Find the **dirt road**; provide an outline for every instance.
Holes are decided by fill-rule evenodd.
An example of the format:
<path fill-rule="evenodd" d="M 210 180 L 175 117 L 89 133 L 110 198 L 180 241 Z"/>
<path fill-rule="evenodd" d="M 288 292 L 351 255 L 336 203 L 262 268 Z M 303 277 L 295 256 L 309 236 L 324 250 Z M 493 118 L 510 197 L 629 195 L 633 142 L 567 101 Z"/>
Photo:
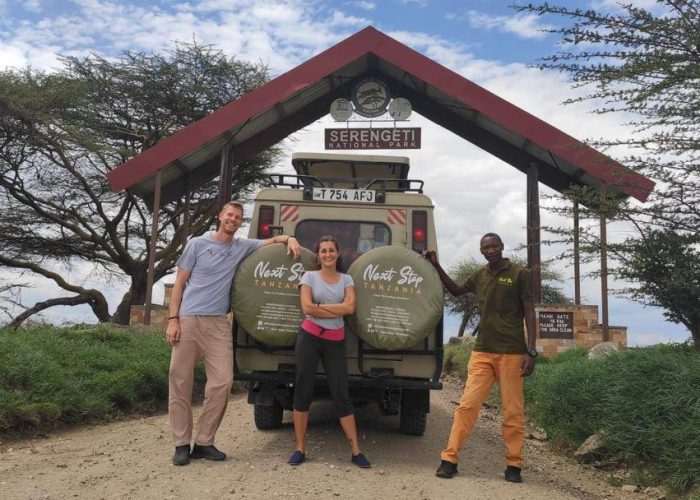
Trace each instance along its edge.
<path fill-rule="evenodd" d="M 492 409 L 484 413 L 462 455 L 458 476 L 450 480 L 435 478 L 434 472 L 450 428 L 452 412 L 462 389 L 455 383 L 447 383 L 445 390 L 433 393 L 432 408 L 425 437 L 410 437 L 397 434 L 398 417 L 381 417 L 374 407 L 359 408 L 357 415 L 364 451 L 373 464 L 373 469 L 363 470 L 350 465 L 350 452 L 328 404 L 318 403 L 313 406 L 308 439 L 308 462 L 296 469 L 285 464 L 294 447 L 290 415 L 285 414 L 285 427 L 276 431 L 257 431 L 253 425 L 252 407 L 246 403 L 245 394 L 234 396 L 217 438 L 217 445 L 230 455 L 225 462 L 196 461 L 185 467 L 173 467 L 170 462 L 172 450 L 166 415 L 78 429 L 39 439 L 0 443 L 0 497 L 7 499 L 115 499 L 236 498 L 259 499 L 277 498 L 430 499 L 545 499 L 626 497 L 624 492 L 607 484 L 602 476 L 548 451 L 543 443 L 528 439 L 526 443 L 526 466 L 522 485 L 503 481 L 502 445 L 498 414 Z"/>

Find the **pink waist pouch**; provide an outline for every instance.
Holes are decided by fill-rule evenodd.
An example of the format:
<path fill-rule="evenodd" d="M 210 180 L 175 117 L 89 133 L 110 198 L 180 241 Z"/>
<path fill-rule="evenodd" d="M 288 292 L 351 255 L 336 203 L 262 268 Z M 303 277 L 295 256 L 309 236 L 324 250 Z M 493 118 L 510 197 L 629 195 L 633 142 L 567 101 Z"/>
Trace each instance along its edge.
<path fill-rule="evenodd" d="M 345 331 L 344 326 L 336 329 L 326 329 L 310 320 L 306 317 L 301 325 L 301 327 L 304 331 L 310 334 L 325 340 L 334 341 L 339 341 L 343 340 Z"/>

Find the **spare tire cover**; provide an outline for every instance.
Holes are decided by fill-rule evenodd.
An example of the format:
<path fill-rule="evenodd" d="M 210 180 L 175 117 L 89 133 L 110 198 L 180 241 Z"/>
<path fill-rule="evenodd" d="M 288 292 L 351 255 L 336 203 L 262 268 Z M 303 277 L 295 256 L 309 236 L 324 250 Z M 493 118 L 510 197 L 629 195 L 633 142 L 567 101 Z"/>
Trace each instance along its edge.
<path fill-rule="evenodd" d="M 260 248 L 247 257 L 239 266 L 234 278 L 232 288 L 232 307 L 237 323 L 256 339 L 266 345 L 279 347 L 293 345 L 303 317 L 301 310 L 298 286 L 303 272 L 314 268 L 314 253 L 303 247 L 300 261 L 294 261 L 291 255 L 287 255 L 286 244 L 272 244 Z"/>
<path fill-rule="evenodd" d="M 405 248 L 393 246 L 386 246 L 373 249 L 355 260 L 348 271 L 355 283 L 356 295 L 356 310 L 354 315 L 347 317 L 348 326 L 362 339 L 375 348 L 390 350 L 396 350 L 413 346 L 433 332 L 443 314 L 444 298 L 443 288 L 438 274 L 431 264 L 417 252 Z"/>

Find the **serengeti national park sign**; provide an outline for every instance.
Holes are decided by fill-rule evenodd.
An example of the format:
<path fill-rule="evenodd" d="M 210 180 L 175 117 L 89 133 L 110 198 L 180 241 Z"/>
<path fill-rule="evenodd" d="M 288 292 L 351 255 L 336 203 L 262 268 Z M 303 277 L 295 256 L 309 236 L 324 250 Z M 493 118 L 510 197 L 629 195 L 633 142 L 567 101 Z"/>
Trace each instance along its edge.
<path fill-rule="evenodd" d="M 325 149 L 330 150 L 373 149 L 420 149 L 421 145 L 421 128 L 333 128 L 331 129 L 325 129 Z"/>
<path fill-rule="evenodd" d="M 348 122 L 354 115 L 364 118 L 356 121 L 371 121 L 386 115 L 391 119 L 386 121 L 406 121 L 412 113 L 412 105 L 408 99 L 401 97 L 392 97 L 392 92 L 384 80 L 372 77 L 359 79 L 354 86 L 350 98 L 337 98 L 330 105 L 330 115 L 336 122 Z M 421 149 L 421 129 L 396 127 L 390 128 L 333 128 L 325 130 L 325 150 L 392 149 Z"/>

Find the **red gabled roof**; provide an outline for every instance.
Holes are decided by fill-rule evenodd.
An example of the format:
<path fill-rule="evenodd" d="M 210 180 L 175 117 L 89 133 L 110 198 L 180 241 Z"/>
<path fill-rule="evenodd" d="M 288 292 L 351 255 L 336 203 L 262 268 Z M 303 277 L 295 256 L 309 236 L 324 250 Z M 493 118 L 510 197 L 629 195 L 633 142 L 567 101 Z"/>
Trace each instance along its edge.
<path fill-rule="evenodd" d="M 142 196 L 149 196 L 153 190 L 153 174 L 164 168 L 164 185 L 177 185 L 183 175 L 193 174 L 195 185 L 216 177 L 219 172 L 216 158 L 221 147 L 232 138 L 233 156 L 237 162 L 251 156 L 327 113 L 330 102 L 349 90 L 347 82 L 368 74 L 382 76 L 402 89 L 402 95 L 410 99 L 416 111 L 523 170 L 533 161 L 543 166 L 541 181 L 560 191 L 572 183 L 595 185 L 606 184 L 615 192 L 645 201 L 654 186 L 653 182 L 534 116 L 373 28 L 367 27 L 304 63 L 172 135 L 108 173 L 109 182 L 115 191 L 129 189 Z M 174 188 L 170 194 L 171 199 L 179 194 Z M 187 188 L 194 187 L 191 178 Z"/>

